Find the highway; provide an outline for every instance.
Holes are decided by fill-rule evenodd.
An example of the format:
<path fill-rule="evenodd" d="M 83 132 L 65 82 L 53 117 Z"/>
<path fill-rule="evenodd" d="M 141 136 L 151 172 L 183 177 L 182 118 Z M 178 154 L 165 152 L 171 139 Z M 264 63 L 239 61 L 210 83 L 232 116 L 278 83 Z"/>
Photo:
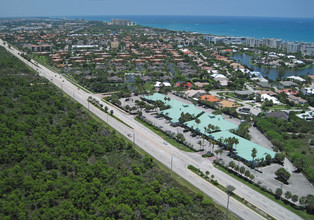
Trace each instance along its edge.
<path fill-rule="evenodd" d="M 273 217 L 277 219 L 294 220 L 302 218 L 273 201 L 255 191 L 221 171 L 215 168 L 209 160 L 201 157 L 198 153 L 190 153 L 184 152 L 169 144 L 165 145 L 163 139 L 141 124 L 134 120 L 134 116 L 126 114 L 118 109 L 102 102 L 103 105 L 114 111 L 114 115 L 133 128 L 131 128 L 109 116 L 91 104 L 86 101 L 89 96 L 97 96 L 80 89 L 61 75 L 50 70 L 40 64 L 37 66 L 32 63 L 27 61 L 19 55 L 20 51 L 18 51 L 12 47 L 8 49 L 7 42 L 5 46 L 0 39 L 0 45 L 4 46 L 9 51 L 32 68 L 39 72 L 40 75 L 46 78 L 101 119 L 106 122 L 115 129 L 128 138 L 145 151 L 170 169 L 171 163 L 171 157 L 173 157 L 173 171 L 212 198 L 217 203 L 225 207 L 227 202 L 227 195 L 223 192 L 195 174 L 187 169 L 187 165 L 192 165 L 200 169 L 204 172 L 208 170 L 220 184 L 225 186 L 232 185 L 237 189 L 234 192 Z M 230 198 L 229 210 L 242 219 L 256 220 L 254 219 L 264 219 L 263 217 L 234 199 Z M 131 134 L 130 138 L 127 134 Z"/>

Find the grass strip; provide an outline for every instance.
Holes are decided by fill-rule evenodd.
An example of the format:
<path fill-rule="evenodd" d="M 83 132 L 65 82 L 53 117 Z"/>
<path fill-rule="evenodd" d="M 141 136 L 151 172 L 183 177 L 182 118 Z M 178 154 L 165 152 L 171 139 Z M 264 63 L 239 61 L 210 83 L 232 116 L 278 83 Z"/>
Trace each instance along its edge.
<path fill-rule="evenodd" d="M 97 105 L 89 101 L 87 101 L 96 107 L 100 110 L 108 115 L 109 115 L 125 125 L 132 129 L 134 128 L 132 127 L 131 126 L 127 124 L 123 121 L 114 115 L 107 112 L 100 106 Z"/>
<path fill-rule="evenodd" d="M 176 141 L 176 140 L 169 137 L 161 131 L 156 129 L 152 126 L 144 122 L 137 118 L 135 118 L 136 121 L 142 124 L 148 128 L 159 136 L 163 138 L 166 141 L 172 145 L 183 151 L 188 152 L 195 152 L 195 151 L 188 147 Z"/>

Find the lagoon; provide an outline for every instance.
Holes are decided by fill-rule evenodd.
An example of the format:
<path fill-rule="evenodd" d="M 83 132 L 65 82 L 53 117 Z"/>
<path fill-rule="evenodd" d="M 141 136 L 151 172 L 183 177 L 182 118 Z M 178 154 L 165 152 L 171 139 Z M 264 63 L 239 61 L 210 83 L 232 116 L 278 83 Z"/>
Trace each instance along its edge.
<path fill-rule="evenodd" d="M 245 54 L 236 54 L 230 57 L 231 58 L 240 63 L 248 66 L 249 67 L 254 69 L 254 71 L 257 71 L 261 73 L 264 77 L 268 77 L 269 79 L 276 80 L 276 79 L 278 76 L 278 72 L 276 68 L 270 68 L 260 67 L 256 65 L 252 65 L 250 62 L 253 56 Z M 300 69 L 287 69 L 283 78 L 285 78 L 289 76 L 299 76 L 311 74 L 314 74 L 314 66 L 308 68 L 299 70 Z"/>

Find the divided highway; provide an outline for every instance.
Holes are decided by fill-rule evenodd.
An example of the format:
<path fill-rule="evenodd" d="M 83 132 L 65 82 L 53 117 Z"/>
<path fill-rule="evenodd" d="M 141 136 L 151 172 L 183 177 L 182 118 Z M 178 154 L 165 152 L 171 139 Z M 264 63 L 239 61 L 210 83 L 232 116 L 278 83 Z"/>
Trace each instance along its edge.
<path fill-rule="evenodd" d="M 225 186 L 232 185 L 237 189 L 234 192 L 256 206 L 276 219 L 295 220 L 302 218 L 278 204 L 217 169 L 212 164 L 208 159 L 202 158 L 199 154 L 183 152 L 169 144 L 165 145 L 163 139 L 141 124 L 134 120 L 134 116 L 126 114 L 119 110 L 103 102 L 102 104 L 108 107 L 109 111 L 114 109 L 114 115 L 133 128 L 127 126 L 106 114 L 86 101 L 89 96 L 97 97 L 92 94 L 84 91 L 71 83 L 61 75 L 52 71 L 41 65 L 36 65 L 32 62 L 29 62 L 20 56 L 20 51 L 13 48 L 8 48 L 8 44 L 0 40 L 0 45 L 5 47 L 7 50 L 20 59 L 32 68 L 36 70 L 42 76 L 46 78 L 101 119 L 108 123 L 115 129 L 128 138 L 141 148 L 166 166 L 170 168 L 171 164 L 171 157 L 173 157 L 173 171 L 212 198 L 217 203 L 226 207 L 227 199 L 227 195 L 219 189 L 204 180 L 187 169 L 190 164 L 200 169 L 204 172 L 208 170 L 215 178 L 219 183 Z M 251 220 L 264 219 L 263 217 L 234 199 L 230 198 L 229 210 L 241 218 Z"/>

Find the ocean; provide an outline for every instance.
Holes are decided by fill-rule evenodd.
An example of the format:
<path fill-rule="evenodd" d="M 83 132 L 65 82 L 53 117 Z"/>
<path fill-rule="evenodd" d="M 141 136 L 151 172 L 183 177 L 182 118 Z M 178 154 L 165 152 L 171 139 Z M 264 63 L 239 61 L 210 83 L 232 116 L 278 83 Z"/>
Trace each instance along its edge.
<path fill-rule="evenodd" d="M 229 36 L 250 37 L 262 39 L 263 38 L 276 38 L 281 39 L 284 41 L 295 41 L 314 42 L 314 18 L 280 18 L 258 17 L 241 17 L 219 16 L 176 16 L 136 15 L 131 16 L 121 15 L 112 15 L 108 16 L 70 16 L 67 18 L 77 18 L 87 20 L 109 21 L 113 18 L 128 19 L 132 20 L 141 25 L 145 26 L 180 31 L 188 31 L 206 34 Z"/>

